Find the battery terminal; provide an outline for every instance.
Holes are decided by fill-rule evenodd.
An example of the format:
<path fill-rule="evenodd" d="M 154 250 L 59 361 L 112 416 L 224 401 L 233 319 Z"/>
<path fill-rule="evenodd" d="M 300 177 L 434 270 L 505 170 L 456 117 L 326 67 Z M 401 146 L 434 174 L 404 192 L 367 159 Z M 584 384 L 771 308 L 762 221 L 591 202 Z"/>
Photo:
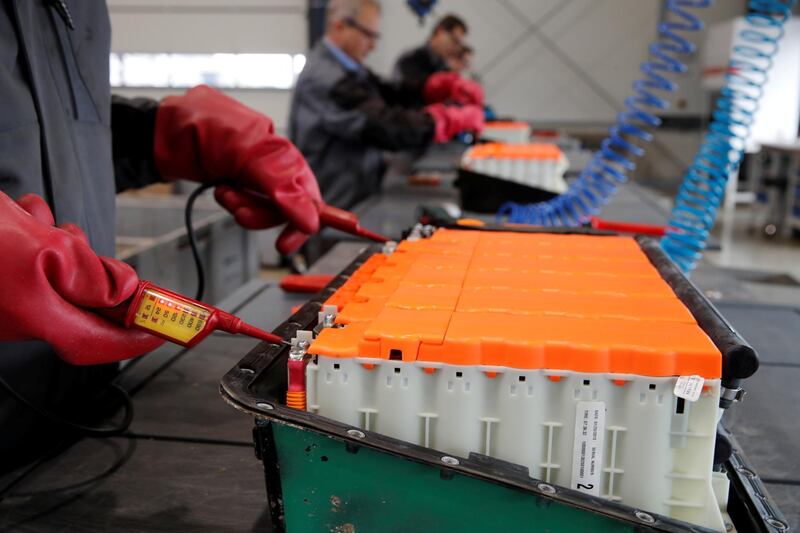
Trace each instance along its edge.
<path fill-rule="evenodd" d="M 295 344 L 290 348 L 289 356 L 287 364 L 288 380 L 288 386 L 286 396 L 286 405 L 291 408 L 299 410 L 305 411 L 307 407 L 306 370 L 307 364 L 309 359 L 308 354 L 308 348 L 309 344 L 305 339 Z"/>
<path fill-rule="evenodd" d="M 388 241 L 383 245 L 382 252 L 385 255 L 390 256 L 396 251 L 398 244 L 396 241 Z"/>

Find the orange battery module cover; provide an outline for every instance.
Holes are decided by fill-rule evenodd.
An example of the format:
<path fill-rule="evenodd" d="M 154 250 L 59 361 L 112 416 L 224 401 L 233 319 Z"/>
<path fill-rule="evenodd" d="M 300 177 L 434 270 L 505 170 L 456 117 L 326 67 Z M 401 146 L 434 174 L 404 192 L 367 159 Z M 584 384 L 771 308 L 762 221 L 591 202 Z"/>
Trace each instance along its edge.
<path fill-rule="evenodd" d="M 634 240 L 628 237 L 491 232 L 439 229 L 431 238 L 400 243 L 393 255 L 374 254 L 326 303 L 339 309 L 337 320 L 341 327 L 324 329 L 310 347 L 311 354 L 345 358 L 362 357 L 436 363 L 654 376 L 699 375 L 710 380 L 721 377 L 722 355 Z"/>

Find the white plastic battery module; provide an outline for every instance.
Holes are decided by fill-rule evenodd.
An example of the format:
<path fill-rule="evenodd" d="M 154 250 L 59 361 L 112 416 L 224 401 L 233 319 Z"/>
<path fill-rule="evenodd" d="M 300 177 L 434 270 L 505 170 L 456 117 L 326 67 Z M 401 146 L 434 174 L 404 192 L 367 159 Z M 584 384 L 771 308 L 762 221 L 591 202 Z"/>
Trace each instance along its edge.
<path fill-rule="evenodd" d="M 563 192 L 568 188 L 564 176 L 570 164 L 560 149 L 555 144 L 531 143 L 525 144 L 485 143 L 474 146 L 465 152 L 461 161 L 461 167 L 466 170 L 509 181 L 555 193 Z"/>

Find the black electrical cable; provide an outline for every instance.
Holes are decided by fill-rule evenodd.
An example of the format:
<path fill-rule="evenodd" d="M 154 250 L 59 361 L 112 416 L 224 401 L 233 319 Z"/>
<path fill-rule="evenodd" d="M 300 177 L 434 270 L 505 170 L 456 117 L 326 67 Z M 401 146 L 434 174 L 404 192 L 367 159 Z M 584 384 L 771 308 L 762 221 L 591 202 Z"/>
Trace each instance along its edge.
<path fill-rule="evenodd" d="M 39 416 L 59 426 L 69 428 L 84 436 L 96 438 L 106 438 L 118 436 L 133 437 L 133 434 L 126 434 L 134 418 L 134 408 L 130 395 L 120 386 L 114 383 L 109 384 L 108 388 L 116 393 L 122 401 L 123 419 L 117 426 L 95 427 L 89 426 L 68 420 L 45 409 L 33 403 L 15 389 L 0 376 L 0 386 L 8 393 Z M 202 193 L 219 184 L 214 182 L 201 185 L 190 194 L 186 203 L 184 217 L 187 232 L 187 236 L 196 268 L 198 283 L 196 300 L 202 299 L 205 287 L 205 272 L 203 262 L 199 252 L 192 222 L 192 217 L 195 201 Z M 8 484 L 0 489 L 0 502 L 16 486 L 46 462 L 56 456 L 62 445 L 60 444 L 28 466 L 24 471 Z M 115 381 L 136 366 L 141 358 L 131 362 L 116 375 Z"/>
<path fill-rule="evenodd" d="M 196 200 L 200 196 L 208 189 L 218 186 L 221 182 L 211 182 L 202 185 L 191 192 L 186 201 L 184 213 L 184 219 L 187 237 L 195 266 L 198 281 L 195 299 L 201 300 L 205 291 L 205 270 L 201 256 L 198 247 L 193 224 L 193 211 Z M 116 379 L 118 379 L 127 373 L 139 363 L 143 358 L 143 356 L 128 363 L 118 374 Z M 147 379 L 144 384 L 161 372 L 161 366 L 156 372 Z M 131 392 L 135 393 L 142 384 Z M 188 350 L 183 350 L 181 354 L 185 353 Z"/>
<path fill-rule="evenodd" d="M 195 203 L 198 197 L 207 190 L 218 185 L 218 182 L 213 182 L 204 184 L 194 190 L 189 196 L 185 205 L 184 216 L 185 227 L 189 244 L 196 270 L 198 282 L 196 292 L 195 299 L 201 300 L 205 291 L 205 271 L 202 259 L 200 255 L 194 230 L 193 221 L 193 211 Z M 127 373 L 139 363 L 144 357 L 140 357 L 128 363 L 117 375 L 115 379 L 117 380 Z"/>
<path fill-rule="evenodd" d="M 201 300 L 205 290 L 205 272 L 203 262 L 199 252 L 192 222 L 193 207 L 196 200 L 202 193 L 209 189 L 218 185 L 216 182 L 210 182 L 202 185 L 193 191 L 189 196 L 186 203 L 184 216 L 188 240 L 197 272 L 198 284 L 195 299 Z"/>
<path fill-rule="evenodd" d="M 59 443 L 28 466 L 12 480 L 0 489 L 0 502 L 2 502 L 12 489 L 27 478 L 31 474 L 48 461 L 58 455 L 61 451 L 63 443 L 59 442 Z"/>
<path fill-rule="evenodd" d="M 40 416 L 52 422 L 57 425 L 72 429 L 83 435 L 98 438 L 105 438 L 119 435 L 128 429 L 133 419 L 133 407 L 131 399 L 127 392 L 119 386 L 112 383 L 107 387 L 116 393 L 122 401 L 122 407 L 124 412 L 123 419 L 119 424 L 114 426 L 98 427 L 89 426 L 68 420 L 36 405 L 19 393 L 12 387 L 0 376 L 0 386 L 18 401 L 26 406 Z"/>

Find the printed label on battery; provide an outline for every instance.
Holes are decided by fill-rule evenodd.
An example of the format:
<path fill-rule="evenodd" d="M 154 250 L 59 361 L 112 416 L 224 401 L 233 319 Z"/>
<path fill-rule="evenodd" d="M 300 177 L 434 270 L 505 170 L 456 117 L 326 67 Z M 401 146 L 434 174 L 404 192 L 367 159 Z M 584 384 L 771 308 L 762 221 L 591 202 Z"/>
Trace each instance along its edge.
<path fill-rule="evenodd" d="M 159 333 L 167 337 L 186 343 L 190 341 L 203 330 L 209 315 L 209 310 L 205 308 L 147 288 L 142 295 L 141 301 L 135 313 L 134 323 L 142 327 Z"/>
<path fill-rule="evenodd" d="M 676 381 L 674 389 L 674 393 L 677 397 L 682 398 L 691 402 L 695 402 L 700 398 L 704 383 L 704 378 L 696 375 L 690 376 L 680 376 Z"/>
<path fill-rule="evenodd" d="M 600 488 L 604 448 L 605 426 L 605 402 L 593 401 L 582 401 L 577 403 L 576 412 L 575 431 L 571 488 L 596 496 L 600 496 Z"/>

